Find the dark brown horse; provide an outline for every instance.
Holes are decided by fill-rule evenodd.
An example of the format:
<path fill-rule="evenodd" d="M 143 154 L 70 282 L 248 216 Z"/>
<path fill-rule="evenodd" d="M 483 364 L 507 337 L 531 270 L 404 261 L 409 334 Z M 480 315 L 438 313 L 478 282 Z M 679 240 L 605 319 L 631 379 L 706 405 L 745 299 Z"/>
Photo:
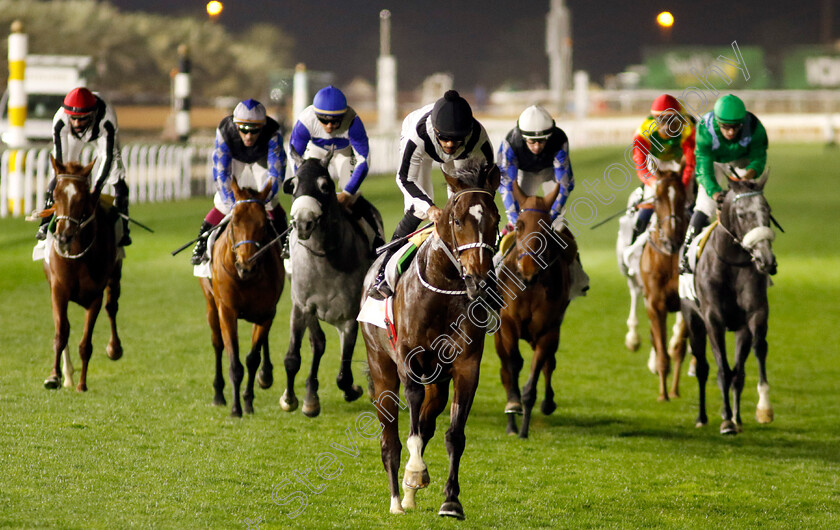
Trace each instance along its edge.
<path fill-rule="evenodd" d="M 514 181 L 513 193 L 521 209 L 516 225 L 516 244 L 498 268 L 499 292 L 505 301 L 500 312 L 501 326 L 495 337 L 496 350 L 501 360 L 501 378 L 507 393 L 505 412 L 508 416 L 507 432 L 512 435 L 517 431 L 515 414 L 524 414 L 519 437 L 527 438 L 532 408 L 536 401 L 538 375 L 543 372 L 545 380 L 545 398 L 541 406 L 542 413 L 549 415 L 556 409 L 551 379 L 556 363 L 555 355 L 559 344 L 560 328 L 569 300 L 570 275 L 568 261 L 563 257 L 569 255 L 574 260 L 575 251 L 568 252 L 573 241 L 569 232 L 562 238 L 551 229 L 550 209 L 559 191 L 559 184 L 546 197 L 526 196 Z M 519 349 L 519 340 L 526 340 L 534 351 L 529 378 L 520 397 L 518 377 L 523 365 L 523 359 Z"/>
<path fill-rule="evenodd" d="M 650 323 L 651 342 L 656 354 L 655 368 L 659 378 L 659 401 L 669 400 L 666 381 L 670 370 L 670 359 L 674 359 L 674 374 L 669 397 L 679 397 L 679 377 L 686 350 L 686 327 L 680 312 L 678 263 L 680 247 L 683 241 L 687 227 L 685 190 L 680 177 L 681 172 L 669 171 L 660 171 L 656 180 L 654 204 L 655 222 L 649 231 L 649 237 L 641 255 L 640 275 L 645 297 L 645 305 Z M 667 345 L 667 314 L 677 312 L 676 321 L 671 342 Z"/>
<path fill-rule="evenodd" d="M 454 387 L 449 426 L 445 438 L 450 461 L 449 475 L 444 489 L 445 499 L 439 515 L 463 518 L 464 514 L 459 498 L 458 470 L 465 445 L 465 426 L 477 387 L 485 335 L 490 322 L 495 318 L 482 294 L 492 270 L 493 242 L 497 234 L 499 215 L 493 198 L 501 177 L 495 165 L 480 167 L 475 162 L 458 171 L 457 178 L 446 176 L 451 195 L 436 226 L 436 233 L 427 239 L 396 287 L 393 301 L 395 338 L 393 347 L 386 330 L 367 323 L 362 324 L 379 418 L 384 427 L 381 442 L 382 458 L 389 480 L 392 513 L 403 513 L 404 509 L 415 508 L 415 490 L 428 486 L 430 479 L 422 454 L 435 431 L 436 420 L 447 404 L 451 380 Z M 403 483 L 406 496 L 400 504 L 398 472 L 400 466 L 401 446 L 398 431 L 398 406 L 405 408 L 397 395 L 401 381 L 404 386 L 409 412 L 408 460 Z M 376 275 L 378 263 L 374 263 L 365 280 L 365 288 L 369 287 Z"/>
<path fill-rule="evenodd" d="M 94 162 L 84 167 L 72 161 L 64 165 L 50 158 L 56 175 L 55 199 L 55 234 L 44 261 L 44 270 L 50 286 L 55 333 L 53 345 L 54 365 L 51 374 L 44 382 L 45 388 L 54 389 L 61 385 L 62 373 L 61 358 L 64 351 L 64 386 L 72 387 L 72 364 L 65 350 L 68 341 L 70 328 L 67 312 L 70 300 L 86 309 L 83 336 L 79 346 L 82 368 L 77 391 L 86 391 L 87 368 L 92 352 L 92 333 L 107 289 L 107 301 L 105 305 L 111 324 L 111 336 L 106 351 L 109 358 L 117 361 L 123 352 L 116 326 L 122 263 L 116 246 L 114 220 L 100 203 L 100 189 L 91 189 L 90 175 Z"/>
<path fill-rule="evenodd" d="M 216 373 L 213 385 L 215 390 L 214 405 L 225 405 L 221 357 L 224 348 L 228 352 L 230 377 L 233 390 L 232 416 L 243 416 L 240 401 L 240 388 L 244 373 L 239 357 L 239 349 L 237 323 L 240 318 L 253 323 L 251 352 L 247 355 L 248 381 L 243 396 L 245 413 L 253 413 L 254 381 L 260 362 L 260 350 L 263 350 L 263 362 L 258 381 L 262 388 L 269 388 L 273 381 L 273 368 L 269 357 L 268 337 L 285 280 L 285 273 L 279 245 L 274 245 L 255 260 L 250 260 L 262 246 L 272 240 L 273 236 L 265 206 L 271 187 L 270 181 L 261 192 L 239 187 L 234 178 L 231 182 L 235 200 L 229 223 L 218 236 L 212 251 L 212 280 L 204 277 L 200 280 L 207 304 L 207 316 L 212 332 L 212 343 L 214 348 Z"/>

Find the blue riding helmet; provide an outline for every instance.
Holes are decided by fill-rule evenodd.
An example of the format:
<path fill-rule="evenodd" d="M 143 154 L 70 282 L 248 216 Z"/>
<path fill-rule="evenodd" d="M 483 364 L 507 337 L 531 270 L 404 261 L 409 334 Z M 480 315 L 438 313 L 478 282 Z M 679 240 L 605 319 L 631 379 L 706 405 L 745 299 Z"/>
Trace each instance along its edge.
<path fill-rule="evenodd" d="M 239 103 L 235 108 L 233 114 L 233 121 L 238 125 L 263 125 L 266 121 L 266 109 L 261 103 L 253 99 L 247 99 Z"/>
<path fill-rule="evenodd" d="M 347 103 L 345 95 L 336 87 L 330 85 L 318 91 L 315 96 L 313 102 L 314 112 L 319 115 L 330 116 L 341 116 L 347 112 Z"/>

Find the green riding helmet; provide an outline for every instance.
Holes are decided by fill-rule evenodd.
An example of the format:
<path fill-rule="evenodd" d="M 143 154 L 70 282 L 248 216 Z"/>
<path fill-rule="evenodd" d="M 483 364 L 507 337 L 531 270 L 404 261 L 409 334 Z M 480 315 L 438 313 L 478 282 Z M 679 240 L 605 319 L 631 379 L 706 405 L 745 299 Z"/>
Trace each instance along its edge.
<path fill-rule="evenodd" d="M 721 123 L 739 123 L 746 117 L 746 109 L 742 100 L 732 94 L 728 94 L 719 98 L 714 105 L 714 115 L 717 121 Z"/>

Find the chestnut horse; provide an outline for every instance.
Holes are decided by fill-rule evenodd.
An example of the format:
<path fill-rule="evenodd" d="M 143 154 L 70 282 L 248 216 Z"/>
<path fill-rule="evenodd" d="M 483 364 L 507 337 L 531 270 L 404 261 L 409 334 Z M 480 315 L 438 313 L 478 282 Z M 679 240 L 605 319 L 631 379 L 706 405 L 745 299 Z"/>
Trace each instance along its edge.
<path fill-rule="evenodd" d="M 218 236 L 213 247 L 211 269 L 212 279 L 201 278 L 200 283 L 207 302 L 207 316 L 212 334 L 212 342 L 215 353 L 214 405 L 226 405 L 223 393 L 222 356 L 223 349 L 228 351 L 230 377 L 233 390 L 232 416 L 241 417 L 243 410 L 240 401 L 240 387 L 244 373 L 243 367 L 239 359 L 238 322 L 240 318 L 253 323 L 251 352 L 246 357 L 248 380 L 243 396 L 245 413 L 253 413 L 254 381 L 260 361 L 260 349 L 263 353 L 262 369 L 257 379 L 262 388 L 269 388 L 273 381 L 273 368 L 269 357 L 268 337 L 285 280 L 285 272 L 279 246 L 274 245 L 255 260 L 251 259 L 262 245 L 272 241 L 274 234 L 265 207 L 266 201 L 271 190 L 271 181 L 259 192 L 238 186 L 234 178 L 231 183 L 235 200 L 229 223 Z"/>
<path fill-rule="evenodd" d="M 681 172 L 669 171 L 660 171 L 656 180 L 654 196 L 654 221 L 649 231 L 649 236 L 642 252 L 640 268 L 640 276 L 645 298 L 645 305 L 650 324 L 651 342 L 656 354 L 655 361 L 655 370 L 659 378 L 659 401 L 669 400 L 666 381 L 670 370 L 670 359 L 674 359 L 674 374 L 669 397 L 679 397 L 679 376 L 686 349 L 686 327 L 680 312 L 679 283 L 678 267 L 679 261 L 679 251 L 685 236 L 687 225 L 685 189 L 680 178 Z M 677 312 L 671 343 L 667 345 L 667 314 Z"/>
<path fill-rule="evenodd" d="M 54 191 L 56 231 L 44 261 L 44 270 L 50 286 L 55 334 L 53 345 L 54 365 L 51 374 L 44 382 L 45 388 L 54 389 L 61 385 L 62 374 L 61 357 L 64 352 L 64 386 L 72 388 L 72 364 L 65 350 L 69 337 L 70 326 L 67 314 L 69 301 L 73 301 L 86 309 L 83 336 L 79 346 L 82 369 L 76 391 L 87 391 L 86 381 L 88 365 L 93 350 L 92 336 L 95 323 L 102 306 L 104 294 L 107 289 L 106 309 L 111 325 L 111 335 L 106 351 L 109 358 L 118 361 L 123 352 L 116 325 L 122 261 L 119 256 L 115 236 L 115 223 L 100 202 L 100 188 L 91 189 L 90 175 L 94 162 L 84 167 L 74 161 L 62 164 L 51 157 L 51 162 L 56 175 L 56 186 Z"/>
<path fill-rule="evenodd" d="M 766 373 L 767 341 L 769 306 L 767 295 L 769 276 L 776 274 L 777 264 L 771 247 L 775 236 L 770 226 L 772 218 L 769 205 L 762 192 L 769 174 L 765 173 L 760 179 L 747 181 L 737 180 L 731 182 L 720 209 L 719 222 L 711 232 L 702 255 L 698 259 L 694 275 L 697 300 L 682 299 L 682 311 L 688 326 L 693 355 L 697 360 L 696 372 L 699 388 L 699 409 L 696 426 L 707 425 L 705 389 L 709 368 L 705 352 L 707 335 L 718 366 L 717 379 L 723 398 L 721 434 L 734 434 L 742 431 L 740 403 L 745 381 L 745 363 L 751 349 L 755 352 L 759 375 L 756 418 L 759 423 L 770 423 L 774 419 Z M 728 329 L 735 332 L 735 360 L 731 369 L 727 359 L 725 334 Z"/>
<path fill-rule="evenodd" d="M 449 428 L 444 437 L 450 461 L 449 474 L 444 490 L 445 500 L 438 515 L 464 518 L 464 513 L 459 498 L 458 470 L 465 445 L 465 426 L 477 387 L 487 325 L 495 316 L 482 295 L 492 271 L 493 244 L 498 230 L 499 214 L 493 198 L 501 177 L 498 168 L 492 164 L 481 167 L 474 160 L 458 171 L 455 177 L 444 175 L 451 193 L 433 234 L 420 247 L 415 258 L 396 286 L 393 301 L 393 346 L 387 330 L 368 323 L 361 323 L 380 422 L 385 426 L 381 440 L 382 460 L 389 479 L 392 513 L 404 513 L 404 509 L 415 508 L 415 492 L 429 484 L 430 478 L 422 455 L 435 430 L 436 419 L 446 407 L 451 379 L 454 389 Z M 406 408 L 397 395 L 401 382 L 404 386 L 409 412 L 408 461 L 403 482 L 405 497 L 400 504 L 398 475 L 401 453 L 398 425 L 398 406 Z M 365 289 L 375 280 L 378 262 L 369 270 L 365 280 Z"/>
<path fill-rule="evenodd" d="M 505 412 L 508 416 L 507 434 L 513 434 L 517 431 L 515 414 L 524 414 L 519 437 L 527 438 L 532 408 L 535 404 L 539 374 L 543 372 L 545 380 L 545 398 L 541 406 L 542 414 L 551 414 L 556 408 L 551 380 L 556 364 L 555 356 L 559 343 L 560 329 L 569 301 L 570 275 L 568 262 L 563 257 L 569 254 L 573 260 L 576 252 L 567 253 L 568 241 L 573 241 L 570 233 L 565 232 L 563 239 L 551 229 L 550 209 L 560 189 L 559 184 L 545 197 L 527 196 L 514 181 L 513 193 L 520 207 L 520 214 L 516 224 L 516 244 L 498 268 L 499 292 L 504 301 L 500 314 L 501 326 L 495 337 L 496 350 L 501 362 L 501 378 L 507 393 Z M 520 397 L 518 378 L 524 362 L 518 346 L 520 339 L 528 342 L 534 352 L 529 378 Z"/>

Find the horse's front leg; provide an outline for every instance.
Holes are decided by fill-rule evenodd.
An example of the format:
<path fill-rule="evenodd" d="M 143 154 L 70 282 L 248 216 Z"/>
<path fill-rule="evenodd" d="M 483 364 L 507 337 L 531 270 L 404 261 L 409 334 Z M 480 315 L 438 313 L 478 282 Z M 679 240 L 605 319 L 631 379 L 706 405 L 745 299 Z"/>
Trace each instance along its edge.
<path fill-rule="evenodd" d="M 666 337 L 666 331 L 667 327 L 666 322 L 667 313 L 664 302 L 658 297 L 648 297 L 646 300 L 646 308 L 650 323 L 650 327 L 651 341 L 656 353 L 656 369 L 659 380 L 659 390 L 658 401 L 668 401 L 667 386 L 667 377 L 670 370 L 670 361 L 667 354 Z"/>
<path fill-rule="evenodd" d="M 507 400 L 504 411 L 507 416 L 507 425 L 506 430 L 507 434 L 512 435 L 517 433 L 516 414 L 522 414 L 521 396 L 518 381 L 519 374 L 523 365 L 523 360 L 519 348 L 519 336 L 515 325 L 509 318 L 503 318 L 501 327 L 495 335 L 494 339 L 497 353 L 500 359 L 500 370 L 501 380 L 506 392 Z"/>
<path fill-rule="evenodd" d="M 733 410 L 733 417 L 737 433 L 743 432 L 742 421 L 740 411 L 740 406 L 742 393 L 745 383 L 745 364 L 751 347 L 752 339 L 752 335 L 749 329 L 744 328 L 735 332 L 735 358 L 733 368 L 732 396 Z"/>
<path fill-rule="evenodd" d="M 300 353 L 301 343 L 306 327 L 306 316 L 299 305 L 293 304 L 290 319 L 290 334 L 289 345 L 284 363 L 287 379 L 287 387 L 280 399 L 280 405 L 283 410 L 291 412 L 297 409 L 298 403 L 294 388 L 295 378 L 301 366 L 301 357 Z"/>
<path fill-rule="evenodd" d="M 92 344 L 92 338 L 94 327 L 103 303 L 103 297 L 101 294 L 97 299 L 92 302 L 90 306 L 86 309 L 83 335 L 79 345 L 79 353 L 82 365 L 80 377 L 76 389 L 77 391 L 82 392 L 87 391 L 86 379 L 89 361 L 91 357 L 93 349 Z"/>
<path fill-rule="evenodd" d="M 66 293 L 60 292 L 57 287 L 51 285 L 52 312 L 54 321 L 55 331 L 53 344 L 54 358 L 54 362 L 53 367 L 49 376 L 44 382 L 45 389 L 56 389 L 60 387 L 62 383 L 62 372 L 61 359 L 69 338 L 70 327 L 69 320 L 67 316 L 69 297 Z M 68 376 L 71 374 L 64 374 Z"/>
<path fill-rule="evenodd" d="M 688 337 L 691 344 L 692 355 L 695 362 L 695 368 L 698 385 L 698 415 L 696 421 L 696 427 L 702 427 L 707 425 L 708 421 L 706 409 L 706 387 L 709 371 L 709 366 L 706 354 L 706 327 L 700 315 L 692 308 L 693 302 L 683 301 L 683 313 L 685 317 L 686 326 L 689 332 Z"/>
<path fill-rule="evenodd" d="M 434 435 L 436 428 L 436 419 L 445 408 L 448 400 L 449 381 L 447 381 L 425 386 L 425 396 L 420 411 L 420 432 L 422 443 L 421 456 L 424 455 L 428 443 Z M 406 487 L 404 493 L 404 497 L 402 503 L 402 507 L 407 510 L 416 508 L 415 498 L 417 489 Z M 430 478 L 428 471 L 428 467 L 422 472 L 421 483 L 429 484 Z"/>
<path fill-rule="evenodd" d="M 253 414 L 254 384 L 256 378 L 256 374 L 260 364 L 260 355 L 264 345 L 267 349 L 268 337 L 274 315 L 273 316 L 258 324 L 254 324 L 252 332 L 252 346 L 250 351 L 246 358 L 246 366 L 248 370 L 248 378 L 245 391 L 243 395 L 244 405 L 244 413 Z"/>
<path fill-rule="evenodd" d="M 270 358 L 269 347 L 269 341 L 265 340 L 262 347 L 263 354 L 261 367 L 257 375 L 257 382 L 261 388 L 266 389 L 270 388 L 273 384 L 273 365 Z"/>
<path fill-rule="evenodd" d="M 679 386 L 681 371 L 681 366 L 685 357 L 687 328 L 680 311 L 677 311 L 675 322 L 672 328 L 672 335 L 668 347 L 668 355 L 674 361 L 672 385 L 669 394 L 671 398 L 680 398 Z"/>
<path fill-rule="evenodd" d="M 628 331 L 625 336 L 625 347 L 631 351 L 637 351 L 640 346 L 640 338 L 638 332 L 638 318 L 637 314 L 638 300 L 641 294 L 641 288 L 634 277 L 627 277 L 627 283 L 630 295 L 630 311 L 626 323 L 628 327 Z"/>
<path fill-rule="evenodd" d="M 219 310 L 219 317 L 221 333 L 225 348 L 228 352 L 229 364 L 229 374 L 231 382 L 232 390 L 233 403 L 231 411 L 231 416 L 238 417 L 242 417 L 242 410 L 240 398 L 240 390 L 244 372 L 244 368 L 239 358 L 239 353 L 237 319 L 237 314 L 235 310 L 225 305 L 220 305 Z"/>
<path fill-rule="evenodd" d="M 554 342 L 552 347 L 551 343 L 542 346 L 542 340 L 537 348 L 545 348 L 545 361 L 543 365 L 543 372 L 545 383 L 545 398 L 541 405 L 541 412 L 545 415 L 551 415 L 556 409 L 556 403 L 554 399 L 554 392 L 552 382 L 553 371 L 556 369 L 556 357 L 559 341 L 560 330 L 558 329 L 555 337 L 552 339 Z"/>
<path fill-rule="evenodd" d="M 737 430 L 732 418 L 732 411 L 730 399 L 730 389 L 732 382 L 732 372 L 729 366 L 726 352 L 725 333 L 725 324 L 717 315 L 709 314 L 704 319 L 707 323 L 707 334 L 718 366 L 717 379 L 722 395 L 723 404 L 721 416 L 723 420 L 720 427 L 721 434 L 736 434 Z"/>
<path fill-rule="evenodd" d="M 415 381 L 425 374 L 420 371 L 416 370 L 405 377 L 405 394 L 409 408 L 409 434 L 406 445 L 409 452 L 409 459 L 405 467 L 403 486 L 405 490 L 412 489 L 420 489 L 428 486 L 429 478 L 427 467 L 423 459 L 423 442 L 420 425 L 420 416 L 425 394 L 424 385 Z M 406 365 L 406 373 L 413 368 Z M 412 366 L 417 369 L 417 364 Z M 422 357 L 422 354 L 417 356 Z"/>
<path fill-rule="evenodd" d="M 522 424 L 519 433 L 519 438 L 528 438 L 531 414 L 537 396 L 537 387 L 539 376 L 549 356 L 553 359 L 553 355 L 556 351 L 559 340 L 559 335 L 551 333 L 543 337 L 536 343 L 529 376 L 528 380 L 523 388 L 522 396 L 523 406 L 523 415 Z"/>
<path fill-rule="evenodd" d="M 383 428 L 380 442 L 381 448 L 381 458 L 389 481 L 390 499 L 390 513 L 395 514 L 404 514 L 399 497 L 399 472 L 401 452 L 401 444 L 398 431 L 398 419 L 399 409 L 405 405 L 400 402 L 399 394 L 399 379 L 396 365 L 390 358 L 387 353 L 371 345 L 368 352 L 368 360 L 373 388 L 373 403 L 377 411 L 378 418 Z"/>
<path fill-rule="evenodd" d="M 319 415 L 321 408 L 318 394 L 319 386 L 318 375 L 320 363 L 325 350 L 326 342 L 325 336 L 318 319 L 316 315 L 309 315 L 308 325 L 310 344 L 313 354 L 313 358 L 309 376 L 306 383 L 306 394 L 302 408 L 303 414 L 309 417 L 315 417 Z"/>
<path fill-rule="evenodd" d="M 118 302 L 121 291 L 121 270 L 122 262 L 118 260 L 106 287 L 107 293 L 106 311 L 110 320 L 111 336 L 109 342 L 106 348 L 106 353 L 111 360 L 117 360 L 122 357 L 123 351 L 117 329 L 116 318 L 118 307 Z"/>
<path fill-rule="evenodd" d="M 463 519 L 465 515 L 459 499 L 460 489 L 458 478 L 460 460 L 465 447 L 465 426 L 471 408 L 478 383 L 480 368 L 480 355 L 476 355 L 457 363 L 452 369 L 454 389 L 450 415 L 451 419 L 450 426 L 446 434 L 446 445 L 450 461 L 449 475 L 444 490 L 445 500 L 439 511 L 439 515 Z"/>
<path fill-rule="evenodd" d="M 756 410 L 756 420 L 760 423 L 771 423 L 774 419 L 774 412 L 770 401 L 769 392 L 770 388 L 767 380 L 766 369 L 766 360 L 768 352 L 768 344 L 766 339 L 767 329 L 767 322 L 768 316 L 766 311 L 752 313 L 748 324 L 752 333 L 752 347 L 755 353 L 759 372 L 758 392 L 759 398 Z"/>
<path fill-rule="evenodd" d="M 337 378 L 337 385 L 345 394 L 345 400 L 349 402 L 355 401 L 362 395 L 363 391 L 361 387 L 354 384 L 354 380 L 352 370 L 352 358 L 358 334 L 358 321 L 354 318 L 345 322 L 342 326 L 337 328 L 339 333 L 341 352 L 341 360 L 339 372 Z"/>

